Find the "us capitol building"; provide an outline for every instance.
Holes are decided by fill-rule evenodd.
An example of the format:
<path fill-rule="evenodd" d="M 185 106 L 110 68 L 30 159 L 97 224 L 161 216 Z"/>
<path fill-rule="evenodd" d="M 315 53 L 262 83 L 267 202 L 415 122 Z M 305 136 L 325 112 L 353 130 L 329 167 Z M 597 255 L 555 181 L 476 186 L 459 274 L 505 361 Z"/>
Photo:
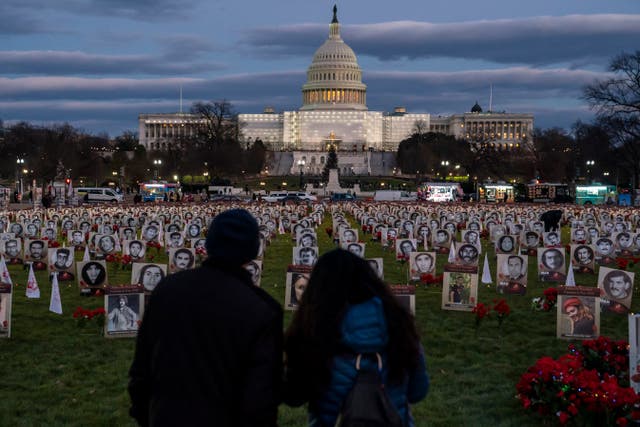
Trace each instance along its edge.
<path fill-rule="evenodd" d="M 409 113 L 402 107 L 395 108 L 394 112 L 369 111 L 366 104 L 367 88 L 362 81 L 362 72 L 354 52 L 341 38 L 336 6 L 334 6 L 328 39 L 318 48 L 307 71 L 307 81 L 302 87 L 302 107 L 297 111 L 276 112 L 269 106 L 260 114 L 239 114 L 241 129 L 241 142 L 249 144 L 260 138 L 274 154 L 270 172 L 274 175 L 292 173 L 319 174 L 323 169 L 328 149 L 332 146 L 338 151 L 339 171 L 344 174 L 386 174 L 395 163 L 394 154 L 401 141 L 411 136 L 418 122 L 422 128 L 472 141 L 488 141 L 497 147 L 518 147 L 523 139 L 530 139 L 533 128 L 533 114 L 523 114 L 484 112 L 477 102 L 468 113 L 434 117 L 426 113 Z M 201 119 L 193 114 L 172 113 L 166 114 L 139 114 L 139 140 L 149 151 L 165 149 L 177 139 L 195 135 L 195 127 L 200 125 Z"/>

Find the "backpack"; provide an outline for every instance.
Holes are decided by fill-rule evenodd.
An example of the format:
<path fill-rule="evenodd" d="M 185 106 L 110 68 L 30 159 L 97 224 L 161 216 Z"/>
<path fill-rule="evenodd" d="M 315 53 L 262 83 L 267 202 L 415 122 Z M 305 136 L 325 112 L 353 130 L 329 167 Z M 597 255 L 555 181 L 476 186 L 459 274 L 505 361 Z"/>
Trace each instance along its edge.
<path fill-rule="evenodd" d="M 338 416 L 335 427 L 403 427 L 403 423 L 397 411 L 390 400 L 381 379 L 382 365 L 382 359 L 379 353 L 375 353 L 378 363 L 378 369 L 368 371 L 360 370 L 360 363 L 362 354 L 358 354 L 356 360 L 357 375 L 353 387 L 348 394 Z"/>

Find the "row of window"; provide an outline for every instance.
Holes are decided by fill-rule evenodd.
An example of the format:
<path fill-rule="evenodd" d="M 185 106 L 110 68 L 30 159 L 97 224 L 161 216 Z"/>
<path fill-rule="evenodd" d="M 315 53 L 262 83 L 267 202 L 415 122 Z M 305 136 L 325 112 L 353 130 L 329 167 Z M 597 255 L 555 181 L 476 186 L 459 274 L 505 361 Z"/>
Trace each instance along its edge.
<path fill-rule="evenodd" d="M 308 78 L 310 82 L 311 81 L 336 80 L 347 81 L 354 81 L 361 82 L 361 73 L 338 73 L 332 72 L 334 73 L 310 73 Z"/>

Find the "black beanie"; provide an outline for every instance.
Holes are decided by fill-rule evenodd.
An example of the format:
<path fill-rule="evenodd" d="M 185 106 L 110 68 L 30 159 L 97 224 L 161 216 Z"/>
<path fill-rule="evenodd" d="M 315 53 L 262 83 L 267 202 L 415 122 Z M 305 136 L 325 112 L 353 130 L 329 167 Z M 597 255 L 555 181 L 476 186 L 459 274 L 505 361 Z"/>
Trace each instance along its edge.
<path fill-rule="evenodd" d="M 259 237 L 259 230 L 257 222 L 253 216 L 247 211 L 243 209 L 231 209 L 218 214 L 213 220 L 208 231 L 205 244 L 208 256 L 211 259 L 235 266 L 244 264 L 253 259 L 257 256 L 260 242 Z"/>

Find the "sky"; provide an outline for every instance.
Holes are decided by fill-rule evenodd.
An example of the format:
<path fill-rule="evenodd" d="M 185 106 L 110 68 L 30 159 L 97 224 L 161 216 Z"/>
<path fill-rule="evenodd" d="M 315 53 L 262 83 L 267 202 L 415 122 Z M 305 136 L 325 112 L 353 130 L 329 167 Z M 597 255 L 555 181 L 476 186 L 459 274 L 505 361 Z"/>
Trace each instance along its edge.
<path fill-rule="evenodd" d="M 281 112 L 301 107 L 301 89 L 315 50 L 327 39 L 333 4 L 337 3 L 342 38 L 356 53 L 367 89 L 367 104 L 371 111 L 390 111 L 402 105 L 410 112 L 444 115 L 468 112 L 476 101 L 487 111 L 492 91 L 492 111 L 534 114 L 535 128 L 561 127 L 568 130 L 577 120 L 591 121 L 594 114 L 580 97 L 584 86 L 611 77 L 607 67 L 615 56 L 640 49 L 640 0 L 541 0 L 524 2 L 511 0 L 460 0 L 453 2 L 354 0 L 275 0 L 271 2 L 244 0 L 1 0 L 0 13 L 0 118 L 7 126 L 22 120 L 42 127 L 65 122 L 92 134 L 108 133 L 112 138 L 126 131 L 137 131 L 138 114 L 179 112 L 181 88 L 184 112 L 195 102 L 228 100 L 239 114 L 260 112 L 268 105 Z"/>

